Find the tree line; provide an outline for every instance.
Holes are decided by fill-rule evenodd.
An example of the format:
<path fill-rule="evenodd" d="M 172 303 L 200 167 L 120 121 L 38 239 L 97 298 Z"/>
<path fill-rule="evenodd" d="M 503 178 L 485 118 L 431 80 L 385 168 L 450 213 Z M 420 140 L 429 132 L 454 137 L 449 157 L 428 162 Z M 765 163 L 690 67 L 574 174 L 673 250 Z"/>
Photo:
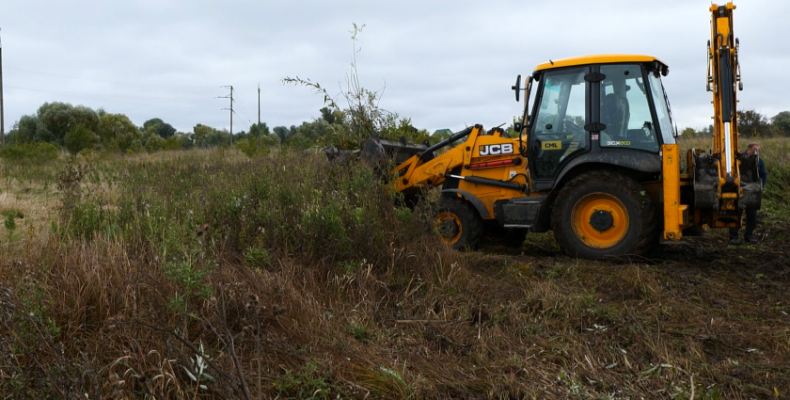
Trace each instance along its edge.
<path fill-rule="evenodd" d="M 754 138 L 790 137 L 790 111 L 783 111 L 770 118 L 770 119 L 754 110 L 745 109 L 737 112 L 738 133 L 743 137 Z M 700 129 L 686 128 L 680 132 L 680 136 L 688 138 L 693 137 L 711 137 L 713 132 L 713 125 Z"/>
<path fill-rule="evenodd" d="M 40 106 L 36 113 L 21 117 L 6 136 L 7 149 L 3 153 L 13 153 L 17 147 L 33 144 L 46 144 L 48 149 L 64 149 L 73 155 L 89 149 L 124 154 L 169 150 L 236 146 L 249 155 L 268 152 L 271 147 L 303 149 L 328 146 L 344 149 L 358 149 L 367 138 L 376 135 L 383 138 L 397 140 L 403 137 L 412 142 L 437 142 L 440 138 L 429 135 L 428 131 L 415 128 L 409 119 L 381 110 L 372 103 L 376 96 L 370 96 L 369 101 L 343 109 L 336 107 L 324 107 L 319 110 L 321 116 L 297 126 L 278 126 L 270 129 L 266 123 L 253 123 L 248 130 L 231 135 L 226 129 L 219 129 L 197 123 L 190 132 L 180 132 L 160 118 L 151 118 L 138 127 L 125 115 L 108 113 L 102 109 L 94 110 L 88 107 L 60 102 L 48 102 Z M 738 111 L 739 134 L 744 137 L 790 137 L 790 111 L 781 112 L 769 119 L 755 110 Z M 701 129 L 687 128 L 680 132 L 682 137 L 710 137 L 714 128 L 710 126 Z"/>
<path fill-rule="evenodd" d="M 86 150 L 93 150 L 127 154 L 168 150 L 235 146 L 250 154 L 267 151 L 272 147 L 285 147 L 301 149 L 328 146 L 343 148 L 358 148 L 365 139 L 373 135 L 389 138 L 405 137 L 411 141 L 422 141 L 431 139 L 426 131 L 413 127 L 409 119 L 401 118 L 396 114 L 375 110 L 380 114 L 373 116 L 352 114 L 351 110 L 342 110 L 326 107 L 319 109 L 321 116 L 297 126 L 278 126 L 270 129 L 266 123 L 253 123 L 248 130 L 231 135 L 226 129 L 219 129 L 198 123 L 190 132 L 179 132 L 170 124 L 159 118 L 151 118 L 138 127 L 125 115 L 109 113 L 102 109 L 94 110 L 88 107 L 61 102 L 48 102 L 40 106 L 36 113 L 21 117 L 6 136 L 7 147 L 16 147 L 34 144 L 46 144 L 66 150 L 73 155 Z"/>

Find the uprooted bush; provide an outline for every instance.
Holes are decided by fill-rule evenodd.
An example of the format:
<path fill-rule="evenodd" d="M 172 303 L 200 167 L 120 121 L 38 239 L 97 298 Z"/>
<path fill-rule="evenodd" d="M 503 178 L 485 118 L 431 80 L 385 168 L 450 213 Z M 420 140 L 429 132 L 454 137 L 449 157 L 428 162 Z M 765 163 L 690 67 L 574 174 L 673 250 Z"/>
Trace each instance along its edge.
<path fill-rule="evenodd" d="M 418 129 L 412 126 L 410 118 L 404 118 L 379 106 L 383 92 L 367 89 L 360 84 L 360 79 L 357 67 L 357 54 L 360 50 L 357 45 L 358 35 L 362 32 L 364 25 L 353 24 L 351 39 L 354 47 L 351 62 L 351 69 L 345 80 L 346 84 L 341 97 L 346 101 L 345 105 L 339 104 L 331 94 L 320 83 L 297 77 L 284 77 L 282 82 L 311 88 L 323 97 L 325 108 L 333 123 L 327 125 L 327 134 L 319 140 L 323 146 L 344 150 L 356 150 L 361 149 L 366 140 L 372 137 L 379 137 L 383 139 L 396 140 L 404 139 L 409 142 L 420 143 L 430 139 L 429 133 L 425 130 Z"/>

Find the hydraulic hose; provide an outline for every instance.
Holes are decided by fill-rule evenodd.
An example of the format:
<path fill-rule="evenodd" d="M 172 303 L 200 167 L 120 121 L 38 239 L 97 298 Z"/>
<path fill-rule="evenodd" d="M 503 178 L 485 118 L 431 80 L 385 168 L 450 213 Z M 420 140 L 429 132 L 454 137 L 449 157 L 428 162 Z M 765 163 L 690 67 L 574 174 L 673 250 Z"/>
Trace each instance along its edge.
<path fill-rule="evenodd" d="M 475 127 L 479 127 L 476 124 L 475 126 L 467 128 L 454 134 L 448 138 L 437 143 L 429 147 L 423 151 L 421 158 L 423 160 L 435 151 L 460 139 L 471 134 L 471 133 Z"/>

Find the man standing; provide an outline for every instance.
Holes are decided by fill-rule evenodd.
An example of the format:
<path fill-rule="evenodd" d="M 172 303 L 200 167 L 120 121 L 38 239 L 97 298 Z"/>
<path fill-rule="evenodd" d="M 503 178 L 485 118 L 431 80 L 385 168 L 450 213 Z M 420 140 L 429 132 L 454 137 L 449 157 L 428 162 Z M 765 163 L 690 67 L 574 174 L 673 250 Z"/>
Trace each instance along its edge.
<path fill-rule="evenodd" d="M 746 216 L 744 239 L 747 243 L 755 243 L 758 241 L 754 236 L 754 232 L 757 222 L 757 208 L 746 208 L 745 212 Z M 762 158 L 758 158 L 758 172 L 764 189 L 767 182 L 767 173 Z M 730 244 L 741 245 L 741 241 L 739 237 L 739 228 L 730 228 Z M 755 154 L 759 155 L 760 145 L 756 143 L 752 143 L 747 146 L 746 154 L 750 156 Z"/>

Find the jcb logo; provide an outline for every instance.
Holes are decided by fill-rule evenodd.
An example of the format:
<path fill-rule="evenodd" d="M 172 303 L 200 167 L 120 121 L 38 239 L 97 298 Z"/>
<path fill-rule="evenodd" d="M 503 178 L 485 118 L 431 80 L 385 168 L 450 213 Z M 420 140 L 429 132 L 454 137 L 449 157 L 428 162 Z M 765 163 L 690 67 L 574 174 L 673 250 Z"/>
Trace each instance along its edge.
<path fill-rule="evenodd" d="M 502 144 L 486 145 L 480 146 L 480 150 L 479 155 L 482 156 L 492 155 L 509 154 L 513 153 L 513 144 L 507 143 L 506 144 Z"/>

